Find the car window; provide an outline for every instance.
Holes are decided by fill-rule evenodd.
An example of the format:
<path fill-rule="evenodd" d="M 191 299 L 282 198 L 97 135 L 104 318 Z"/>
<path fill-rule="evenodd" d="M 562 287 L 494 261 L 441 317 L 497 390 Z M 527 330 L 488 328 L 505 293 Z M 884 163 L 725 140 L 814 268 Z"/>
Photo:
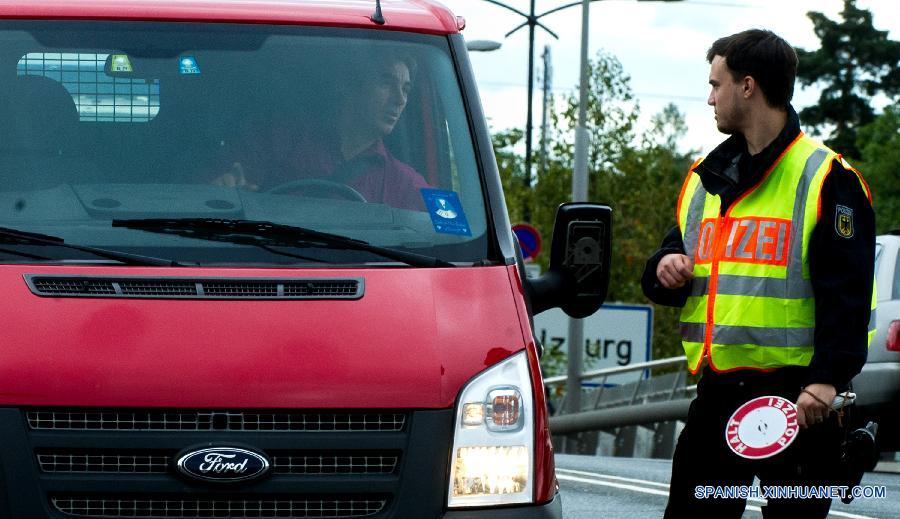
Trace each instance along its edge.
<path fill-rule="evenodd" d="M 16 68 L 18 76 L 32 76 L 45 77 L 59 82 L 71 96 L 78 112 L 80 121 L 111 122 L 149 122 L 159 113 L 159 79 L 137 79 L 106 74 L 107 67 L 116 74 L 133 74 L 133 67 L 127 54 L 93 53 L 53 53 L 33 52 L 25 55 L 18 61 Z"/>
<path fill-rule="evenodd" d="M 333 233 L 456 262 L 480 262 L 488 255 L 489 229 L 481 176 L 447 37 L 346 29 L 235 24 L 5 21 L 0 26 L 0 118 L 0 226 L 63 237 L 72 242 L 202 263 L 296 263 L 304 261 L 344 262 L 347 254 L 312 250 L 290 257 L 248 245 L 206 241 L 111 226 L 113 219 L 201 217 L 268 221 Z M 0 262 L 22 260 L 14 254 L 0 256 Z"/>
<path fill-rule="evenodd" d="M 893 290 L 892 299 L 900 299 L 900 254 L 898 252 L 894 269 L 894 275 Z"/>

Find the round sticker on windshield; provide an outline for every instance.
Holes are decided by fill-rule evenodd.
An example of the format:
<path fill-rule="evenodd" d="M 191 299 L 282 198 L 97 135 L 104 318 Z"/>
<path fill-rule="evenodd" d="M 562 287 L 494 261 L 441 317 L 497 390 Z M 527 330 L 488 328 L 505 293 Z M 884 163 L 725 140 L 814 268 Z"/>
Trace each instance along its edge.
<path fill-rule="evenodd" d="M 748 459 L 761 459 L 773 456 L 785 450 L 795 439 L 799 431 L 796 406 L 793 402 L 778 396 L 764 396 L 750 400 L 738 408 L 728 420 L 725 430 L 726 443 L 735 454 Z"/>

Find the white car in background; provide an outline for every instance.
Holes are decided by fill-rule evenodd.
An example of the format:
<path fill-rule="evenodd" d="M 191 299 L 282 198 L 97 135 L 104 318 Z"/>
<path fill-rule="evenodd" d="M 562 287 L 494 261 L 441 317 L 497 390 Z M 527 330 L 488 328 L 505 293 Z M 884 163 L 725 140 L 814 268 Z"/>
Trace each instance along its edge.
<path fill-rule="evenodd" d="M 881 451 L 900 451 L 900 229 L 887 234 L 876 237 L 875 271 L 877 288 L 877 332 L 869 348 L 867 361 L 861 372 L 853 380 L 853 389 L 857 394 L 857 406 L 863 426 L 868 419 L 879 423 L 878 443 Z"/>

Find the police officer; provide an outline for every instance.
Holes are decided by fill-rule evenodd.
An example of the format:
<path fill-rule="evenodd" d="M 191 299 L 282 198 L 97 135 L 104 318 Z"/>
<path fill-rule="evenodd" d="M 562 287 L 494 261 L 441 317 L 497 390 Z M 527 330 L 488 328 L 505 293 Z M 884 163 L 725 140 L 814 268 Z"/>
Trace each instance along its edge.
<path fill-rule="evenodd" d="M 698 486 L 751 486 L 756 475 L 762 485 L 834 485 L 843 434 L 829 403 L 863 367 L 874 327 L 874 219 L 870 192 L 862 177 L 840 155 L 801 132 L 798 115 L 791 105 L 798 59 L 793 47 L 770 31 L 749 30 L 717 40 L 708 51 L 710 95 L 707 103 L 714 108 L 717 129 L 730 137 L 690 168 L 677 204 L 677 226 L 666 235 L 660 249 L 648 260 L 642 280 L 645 295 L 658 304 L 681 307 L 682 339 L 691 373 L 703 371 L 687 422 L 675 449 L 666 517 L 741 517 L 747 501 L 740 499 L 718 499 L 695 492 Z M 772 394 L 797 402 L 800 434 L 785 452 L 764 460 L 744 459 L 731 451 L 725 441 L 725 423 L 737 408 L 752 398 Z M 765 517 L 826 517 L 832 500 L 822 499 L 770 499 L 763 509 Z"/>

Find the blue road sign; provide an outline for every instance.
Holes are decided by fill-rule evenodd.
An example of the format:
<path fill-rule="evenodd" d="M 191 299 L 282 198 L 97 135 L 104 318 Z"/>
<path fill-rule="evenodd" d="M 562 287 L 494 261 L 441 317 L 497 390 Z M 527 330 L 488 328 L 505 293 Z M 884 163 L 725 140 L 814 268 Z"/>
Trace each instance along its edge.
<path fill-rule="evenodd" d="M 533 260 L 540 253 L 542 241 L 539 231 L 532 225 L 525 223 L 519 223 L 512 226 L 512 230 L 518 239 L 521 249 L 524 260 Z"/>

